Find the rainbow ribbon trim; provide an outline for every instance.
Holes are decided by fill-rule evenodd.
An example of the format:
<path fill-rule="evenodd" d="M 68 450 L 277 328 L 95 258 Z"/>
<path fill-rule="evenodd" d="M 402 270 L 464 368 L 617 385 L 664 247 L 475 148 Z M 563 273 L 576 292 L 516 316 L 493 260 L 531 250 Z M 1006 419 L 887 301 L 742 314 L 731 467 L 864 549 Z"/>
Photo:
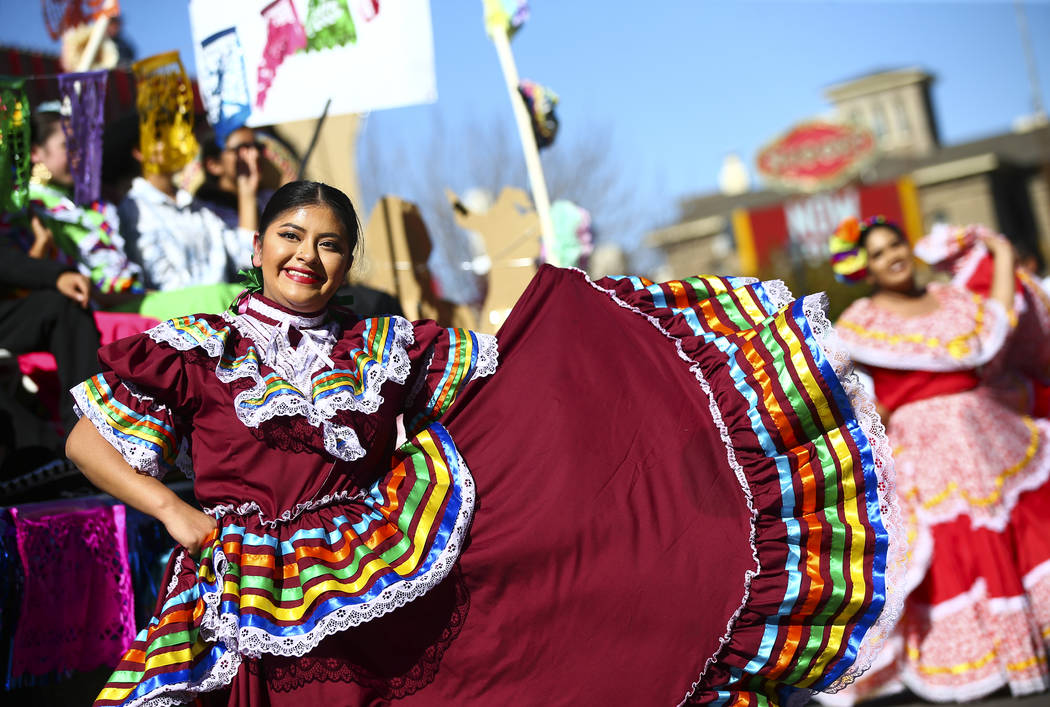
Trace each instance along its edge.
<path fill-rule="evenodd" d="M 666 332 L 679 339 L 685 353 L 706 353 L 693 359 L 714 389 L 722 390 L 726 381 L 736 389 L 751 429 L 729 431 L 736 456 L 752 488 L 766 488 L 770 477 L 778 479 L 781 496 L 754 495 L 756 547 L 762 571 L 752 582 L 749 598 L 781 596 L 779 612 L 766 618 L 761 632 L 734 630 L 729 645 L 705 673 L 691 697 L 717 705 L 767 705 L 785 701 L 801 689 L 817 690 L 830 686 L 854 663 L 863 637 L 878 618 L 886 600 L 885 574 L 889 538 L 880 512 L 874 451 L 831 364 L 817 341 L 800 299 L 780 308 L 765 285 L 740 279 L 706 277 L 656 284 L 640 278 L 608 278 L 595 283 L 641 313 L 655 318 Z M 747 636 L 762 635 L 759 641 L 749 645 Z M 723 355 L 710 357 L 711 344 Z M 746 611 L 737 620 L 737 630 L 745 620 Z"/>
<path fill-rule="evenodd" d="M 447 336 L 447 360 L 440 374 L 432 384 L 430 379 L 420 395 L 428 395 L 420 410 L 410 421 L 406 429 L 410 431 L 423 428 L 442 417 L 452 405 L 462 387 L 480 373 L 478 369 L 481 361 L 482 345 L 478 334 L 471 330 L 459 328 L 447 328 L 446 332 Z"/>
<path fill-rule="evenodd" d="M 160 612 L 138 636 L 96 700 L 97 706 L 147 704 L 174 698 L 191 699 L 194 694 L 229 682 L 244 652 L 303 655 L 327 635 L 378 617 L 427 592 L 447 575 L 457 559 L 474 507 L 474 483 L 446 430 L 435 423 L 398 448 L 390 472 L 358 499 L 310 510 L 295 523 L 266 527 L 249 516 L 225 515 L 197 562 L 183 555 L 173 568 L 178 578 Z"/>

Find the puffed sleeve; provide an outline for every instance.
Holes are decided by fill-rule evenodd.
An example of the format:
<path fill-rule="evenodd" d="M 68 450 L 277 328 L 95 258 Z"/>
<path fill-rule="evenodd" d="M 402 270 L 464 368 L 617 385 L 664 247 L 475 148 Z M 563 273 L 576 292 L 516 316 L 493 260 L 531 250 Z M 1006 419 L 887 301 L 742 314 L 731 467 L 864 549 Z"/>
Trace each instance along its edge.
<path fill-rule="evenodd" d="M 99 359 L 104 371 L 71 389 L 78 416 L 87 417 L 105 439 L 117 449 L 129 464 L 139 472 L 160 478 L 175 467 L 192 477 L 188 451 L 188 413 L 198 407 L 189 372 L 182 353 L 162 343 L 156 343 L 145 333 L 121 339 L 99 349 Z"/>
<path fill-rule="evenodd" d="M 408 394 L 404 419 L 406 432 L 410 436 L 439 418 L 447 411 L 468 382 L 495 373 L 498 361 L 498 347 L 496 337 L 459 328 L 445 328 L 428 321 L 414 324 L 414 344 L 409 350 L 411 369 Z"/>

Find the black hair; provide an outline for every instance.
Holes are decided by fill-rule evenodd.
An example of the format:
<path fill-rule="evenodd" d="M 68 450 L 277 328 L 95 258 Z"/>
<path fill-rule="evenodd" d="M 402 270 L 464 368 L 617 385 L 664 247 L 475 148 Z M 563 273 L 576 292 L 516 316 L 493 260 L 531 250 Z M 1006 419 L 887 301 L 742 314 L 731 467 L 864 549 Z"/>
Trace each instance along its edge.
<path fill-rule="evenodd" d="M 62 117 L 60 113 L 55 111 L 38 111 L 32 113 L 30 117 L 30 124 L 31 144 L 35 147 L 41 147 L 56 131 L 61 129 L 61 125 Z"/>
<path fill-rule="evenodd" d="M 323 183 L 311 181 L 293 181 L 282 186 L 271 196 L 259 219 L 259 234 L 263 234 L 279 215 L 291 209 L 309 205 L 327 205 L 343 226 L 348 238 L 351 255 L 357 250 L 360 238 L 360 221 L 351 201 L 342 191 Z"/>
<path fill-rule="evenodd" d="M 209 159 L 219 159 L 222 153 L 222 148 L 219 146 L 215 132 L 209 129 L 201 135 L 199 140 L 201 148 L 201 157 L 202 161 Z"/>
<path fill-rule="evenodd" d="M 910 242 L 901 228 L 896 224 L 887 220 L 882 219 L 872 223 L 862 222 L 858 242 L 858 247 L 865 250 L 868 236 L 872 231 L 878 228 L 886 229 L 896 234 L 899 239 L 906 243 Z"/>
<path fill-rule="evenodd" d="M 103 140 L 102 180 L 104 184 L 114 184 L 122 180 L 141 174 L 141 164 L 132 156 L 132 151 L 140 147 L 140 136 L 139 117 L 137 112 L 131 111 L 108 123 L 104 129 Z"/>
<path fill-rule="evenodd" d="M 204 184 L 215 187 L 218 182 L 218 178 L 206 169 L 208 160 L 220 160 L 224 149 L 219 144 L 216 133 L 213 129 L 209 128 L 199 134 L 198 138 L 201 148 L 200 160 L 204 179 Z M 228 137 L 239 130 L 251 130 L 256 133 L 256 129 L 243 125 L 229 132 Z"/>

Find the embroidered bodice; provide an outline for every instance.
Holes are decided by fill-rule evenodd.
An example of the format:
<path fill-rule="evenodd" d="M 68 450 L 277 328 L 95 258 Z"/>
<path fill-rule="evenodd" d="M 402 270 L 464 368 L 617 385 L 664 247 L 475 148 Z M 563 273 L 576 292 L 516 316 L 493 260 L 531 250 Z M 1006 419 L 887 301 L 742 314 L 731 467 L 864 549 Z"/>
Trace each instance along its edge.
<path fill-rule="evenodd" d="M 256 294 L 242 300 L 237 313 L 186 316 L 166 321 L 145 333 L 104 346 L 99 355 L 106 372 L 73 390 L 79 408 L 139 471 L 159 476 L 175 466 L 195 477 L 195 492 L 204 507 L 259 511 L 264 520 L 294 516 L 302 506 L 357 495 L 388 469 L 397 438 L 398 417 L 409 436 L 440 416 L 450 405 L 460 384 L 495 371 L 497 352 L 495 338 L 425 322 L 413 324 L 401 317 L 358 318 L 347 312 L 325 311 L 306 316 L 286 310 Z"/>

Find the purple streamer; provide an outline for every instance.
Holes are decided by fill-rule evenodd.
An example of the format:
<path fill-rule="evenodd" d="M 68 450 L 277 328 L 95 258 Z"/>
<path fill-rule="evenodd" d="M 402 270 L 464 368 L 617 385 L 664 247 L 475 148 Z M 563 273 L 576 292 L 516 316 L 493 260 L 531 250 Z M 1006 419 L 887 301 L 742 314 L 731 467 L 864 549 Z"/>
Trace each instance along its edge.
<path fill-rule="evenodd" d="M 64 74 L 57 77 L 62 97 L 64 119 L 61 124 L 65 133 L 70 170 L 74 184 L 74 200 L 83 206 L 99 200 L 101 187 L 102 139 L 108 71 L 102 70 L 92 72 Z"/>

